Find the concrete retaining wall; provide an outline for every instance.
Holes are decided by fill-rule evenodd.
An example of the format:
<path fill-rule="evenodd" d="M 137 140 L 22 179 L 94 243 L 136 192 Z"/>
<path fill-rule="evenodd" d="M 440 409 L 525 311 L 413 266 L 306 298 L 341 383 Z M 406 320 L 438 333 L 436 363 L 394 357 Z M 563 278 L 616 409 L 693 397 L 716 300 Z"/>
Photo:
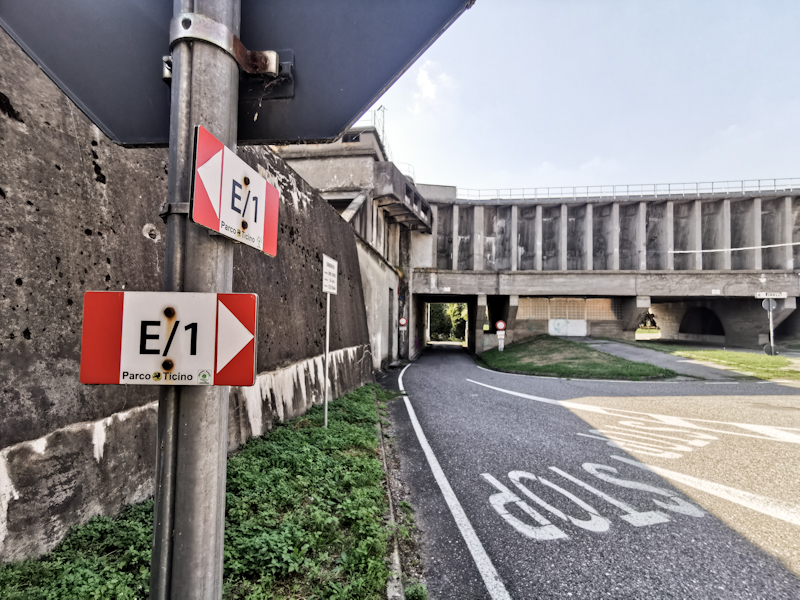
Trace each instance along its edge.
<path fill-rule="evenodd" d="M 124 149 L 111 143 L 22 52 L 4 32 L 0 31 L 0 108 L 0 138 L 0 203 L 0 251 L 3 257 L 0 285 L 0 382 L 2 386 L 0 432 L 0 561 L 34 556 L 52 548 L 72 525 L 80 524 L 97 514 L 115 514 L 125 504 L 150 496 L 155 459 L 157 389 L 149 386 L 83 386 L 78 381 L 83 292 L 90 290 L 160 290 L 163 275 L 164 227 L 157 212 L 166 195 L 166 149 Z M 276 420 L 297 416 L 321 399 L 321 356 L 324 350 L 325 298 L 321 291 L 321 253 L 339 260 L 339 294 L 331 302 L 331 344 L 335 393 L 342 393 L 373 379 L 372 365 L 356 243 L 352 228 L 284 163 L 264 147 L 244 147 L 238 152 L 248 163 L 266 170 L 268 180 L 282 192 L 277 259 L 238 245 L 234 255 L 233 291 L 259 293 L 258 385 L 247 390 L 231 390 L 228 445 L 233 450 L 249 436 L 263 433 Z"/>

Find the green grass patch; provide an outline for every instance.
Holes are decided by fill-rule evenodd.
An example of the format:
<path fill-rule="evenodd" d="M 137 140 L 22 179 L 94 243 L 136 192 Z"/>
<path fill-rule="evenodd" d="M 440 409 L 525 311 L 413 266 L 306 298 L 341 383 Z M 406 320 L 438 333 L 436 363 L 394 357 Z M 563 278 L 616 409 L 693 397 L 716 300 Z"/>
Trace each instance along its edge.
<path fill-rule="evenodd" d="M 329 428 L 324 430 L 322 408 L 314 407 L 304 416 L 248 442 L 239 453 L 228 460 L 224 562 L 224 598 L 360 600 L 383 597 L 389 573 L 385 561 L 390 531 L 382 521 L 388 505 L 382 483 L 383 473 L 378 455 L 376 393 L 381 401 L 393 396 L 372 384 L 355 391 L 329 405 Z M 40 559 L 0 566 L 0 598 L 42 600 L 98 598 L 141 599 L 148 598 L 152 533 L 153 502 L 132 506 L 117 518 L 96 517 L 84 526 L 74 528 L 56 549 Z"/>
<path fill-rule="evenodd" d="M 784 356 L 770 356 L 765 354 L 739 351 L 701 349 L 679 344 L 636 341 L 634 345 L 667 353 L 695 360 L 711 362 L 725 366 L 734 371 L 741 374 L 765 380 L 775 379 L 800 380 L 800 373 L 795 362 Z"/>
<path fill-rule="evenodd" d="M 634 362 L 599 351 L 587 345 L 562 338 L 541 335 L 529 340 L 506 346 L 503 352 L 493 349 L 484 353 L 479 357 L 490 367 L 510 371 L 570 378 L 621 379 L 634 380 L 671 378 L 677 376 L 673 371 L 645 363 Z"/>

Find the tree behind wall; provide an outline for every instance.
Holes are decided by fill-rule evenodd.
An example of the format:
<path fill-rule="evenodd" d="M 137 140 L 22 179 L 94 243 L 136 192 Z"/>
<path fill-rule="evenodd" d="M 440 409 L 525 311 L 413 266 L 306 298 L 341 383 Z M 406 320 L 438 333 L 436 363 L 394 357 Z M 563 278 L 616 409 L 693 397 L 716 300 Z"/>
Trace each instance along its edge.
<path fill-rule="evenodd" d="M 450 318 L 446 311 L 448 305 L 442 304 L 430 304 L 430 336 L 432 341 L 446 341 L 450 339 L 452 326 Z"/>

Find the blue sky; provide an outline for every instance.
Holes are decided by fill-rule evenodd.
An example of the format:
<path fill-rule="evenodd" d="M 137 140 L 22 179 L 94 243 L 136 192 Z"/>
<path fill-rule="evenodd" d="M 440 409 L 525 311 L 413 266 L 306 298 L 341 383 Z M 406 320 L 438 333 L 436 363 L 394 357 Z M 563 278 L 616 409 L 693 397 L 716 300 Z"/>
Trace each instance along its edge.
<path fill-rule="evenodd" d="M 800 2 L 778 0 L 478 0 L 375 105 L 386 107 L 385 133 L 394 162 L 413 164 L 417 182 L 483 188 L 685 182 L 800 177 L 800 88 L 798 26 L 800 22 Z"/>

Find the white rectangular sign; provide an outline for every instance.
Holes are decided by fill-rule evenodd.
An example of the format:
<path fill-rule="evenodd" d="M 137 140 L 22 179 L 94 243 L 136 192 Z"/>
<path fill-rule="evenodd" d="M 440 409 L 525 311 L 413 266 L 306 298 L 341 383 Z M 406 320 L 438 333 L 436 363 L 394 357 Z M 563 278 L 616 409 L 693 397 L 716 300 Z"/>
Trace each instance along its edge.
<path fill-rule="evenodd" d="M 323 255 L 323 276 L 322 289 L 323 293 L 337 294 L 338 272 L 338 262 L 334 259 L 324 254 Z"/>
<path fill-rule="evenodd" d="M 496 332 L 498 340 L 504 340 L 506 331 L 498 331 Z"/>
<path fill-rule="evenodd" d="M 755 296 L 758 299 L 784 299 L 788 296 L 787 292 L 757 292 Z"/>

